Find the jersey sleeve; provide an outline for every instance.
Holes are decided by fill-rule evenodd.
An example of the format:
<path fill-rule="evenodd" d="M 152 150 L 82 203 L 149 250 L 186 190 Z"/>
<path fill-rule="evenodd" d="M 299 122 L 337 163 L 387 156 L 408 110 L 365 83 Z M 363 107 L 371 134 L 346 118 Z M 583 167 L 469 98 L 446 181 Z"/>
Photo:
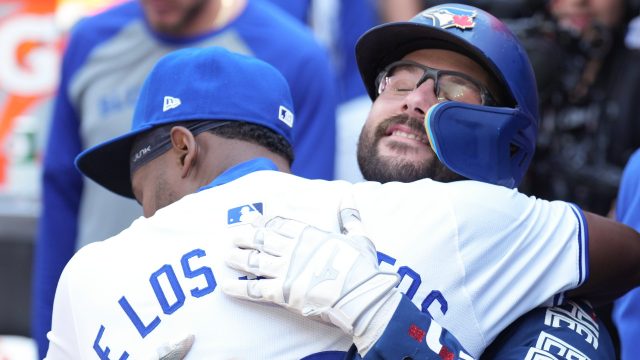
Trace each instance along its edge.
<path fill-rule="evenodd" d="M 77 232 L 77 219 L 83 184 L 81 175 L 74 167 L 74 159 L 81 149 L 81 141 L 79 133 L 79 120 L 68 96 L 69 77 L 73 71 L 70 62 L 71 54 L 67 53 L 63 62 L 63 73 L 55 99 L 48 140 L 44 155 L 42 185 L 42 211 L 39 218 L 34 259 L 32 297 L 32 335 L 38 346 L 40 357 L 46 352 L 47 344 L 46 336 L 51 324 L 51 312 L 56 285 L 63 268 L 75 251 Z"/>
<path fill-rule="evenodd" d="M 483 358 L 492 359 L 564 359 L 568 357 L 575 359 L 616 359 L 614 346 L 605 324 L 596 314 L 592 306 L 587 302 L 579 300 L 569 300 L 558 306 L 537 308 L 522 316 L 501 333 L 482 354 Z"/>
<path fill-rule="evenodd" d="M 67 266 L 61 276 L 56 290 L 53 308 L 51 331 L 48 332 L 47 337 L 49 342 L 48 351 L 45 358 L 47 360 L 70 359 L 75 359 L 80 358 L 79 349 L 77 339 L 77 330 L 75 326 L 73 297 L 71 293 L 72 285 L 71 277 L 72 275 L 72 266 Z"/>
<path fill-rule="evenodd" d="M 588 237 L 586 224 L 582 211 L 575 205 L 558 201 L 551 202 L 526 196 L 514 190 L 468 181 L 451 186 L 452 207 L 457 224 L 459 250 L 463 264 L 465 289 L 471 298 L 478 321 L 488 336 L 488 343 L 496 335 L 493 329 L 505 327 L 520 315 L 539 305 L 555 305 L 561 302 L 564 292 L 580 286 L 588 276 Z M 481 236 L 482 242 L 475 240 Z"/>
<path fill-rule="evenodd" d="M 473 359 L 452 334 L 442 327 L 428 315 L 420 311 L 404 294 L 399 305 L 381 336 L 362 359 L 367 360 L 400 359 L 410 358 L 415 360 L 442 359 Z"/>

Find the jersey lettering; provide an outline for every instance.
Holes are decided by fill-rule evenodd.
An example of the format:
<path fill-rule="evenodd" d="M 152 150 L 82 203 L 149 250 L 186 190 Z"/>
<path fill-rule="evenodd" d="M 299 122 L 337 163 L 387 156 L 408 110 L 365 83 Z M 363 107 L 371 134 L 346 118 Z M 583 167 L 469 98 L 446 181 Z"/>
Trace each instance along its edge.
<path fill-rule="evenodd" d="M 421 311 L 424 313 L 430 314 L 428 309 L 432 305 L 435 300 L 440 304 L 440 310 L 443 315 L 447 313 L 448 307 L 448 303 L 440 291 L 436 290 L 432 290 L 430 293 L 421 304 Z"/>
<path fill-rule="evenodd" d="M 193 279 L 199 276 L 203 276 L 206 282 L 207 286 L 201 289 L 197 287 L 190 290 L 193 297 L 198 298 L 213 292 L 217 285 L 216 281 L 211 268 L 205 266 L 192 270 L 189 261 L 191 258 L 196 257 L 200 258 L 205 256 L 207 254 L 201 249 L 196 249 L 182 256 L 181 262 L 185 278 Z"/>
<path fill-rule="evenodd" d="M 171 315 L 184 306 L 186 299 L 186 294 L 172 265 L 166 263 L 150 275 L 149 282 L 159 307 L 165 315 Z M 188 252 L 181 257 L 180 262 L 183 276 L 187 279 L 200 281 L 201 285 L 189 289 L 189 293 L 194 298 L 200 298 L 213 292 L 217 285 L 212 269 L 206 266 L 197 267 L 193 262 L 207 255 L 203 249 L 195 249 Z M 122 296 L 118 302 L 120 306 L 138 332 L 143 339 L 161 324 L 160 315 L 155 315 L 151 320 L 146 322 L 139 315 L 126 297 Z M 110 348 L 99 345 L 106 328 L 102 325 L 94 342 L 93 347 L 100 359 L 109 359 Z M 127 359 L 129 355 L 126 350 L 120 358 L 122 360 Z"/>
<path fill-rule="evenodd" d="M 140 84 L 123 89 L 119 89 L 118 91 L 105 94 L 99 99 L 98 103 L 101 117 L 106 118 L 113 115 L 130 109 L 134 106 L 140 91 Z"/>
<path fill-rule="evenodd" d="M 105 331 L 105 326 L 101 325 L 95 340 L 94 341 L 93 348 L 98 356 L 102 360 L 110 360 L 109 355 L 110 351 L 110 347 L 101 348 L 99 343 Z M 120 356 L 119 360 L 124 360 L 128 359 L 129 355 L 126 351 Z"/>
<path fill-rule="evenodd" d="M 414 297 L 421 283 L 421 279 L 419 274 L 410 268 L 406 266 L 401 266 L 397 272 L 401 278 L 401 283 L 405 280 L 405 276 L 412 280 L 406 292 L 406 295 L 410 298 Z"/>
<path fill-rule="evenodd" d="M 161 321 L 157 315 L 148 325 L 145 325 L 138 315 L 129 303 L 127 299 L 123 296 L 119 301 L 121 307 L 137 329 L 139 333 L 142 338 L 146 337 L 150 332 L 158 326 Z"/>
<path fill-rule="evenodd" d="M 407 290 L 403 292 L 409 299 L 413 300 L 419 288 L 422 284 L 421 276 L 415 271 L 408 266 L 403 265 L 398 268 L 397 273 L 401 276 L 401 281 L 398 287 L 410 281 Z M 439 290 L 431 290 L 425 299 L 421 303 L 421 310 L 423 313 L 431 315 L 428 308 L 436 301 L 440 304 L 440 310 L 444 316 L 448 309 L 448 303 L 447 301 Z M 378 251 L 377 256 L 379 265 L 386 264 L 393 266 L 395 265 L 397 260 L 391 256 Z M 408 280 L 404 281 L 406 277 Z"/>
<path fill-rule="evenodd" d="M 185 299 L 185 295 L 179 283 L 172 266 L 165 264 L 157 271 L 152 274 L 149 280 L 151 284 L 157 299 L 164 313 L 168 315 L 172 314 L 184 305 Z M 170 304 L 166 294 L 161 285 L 159 278 L 164 274 L 171 288 L 172 296 L 175 300 L 174 304 Z"/>
<path fill-rule="evenodd" d="M 381 265 L 382 263 L 386 263 L 392 266 L 395 265 L 396 259 L 390 256 L 378 251 L 377 254 L 378 261 L 378 265 Z"/>

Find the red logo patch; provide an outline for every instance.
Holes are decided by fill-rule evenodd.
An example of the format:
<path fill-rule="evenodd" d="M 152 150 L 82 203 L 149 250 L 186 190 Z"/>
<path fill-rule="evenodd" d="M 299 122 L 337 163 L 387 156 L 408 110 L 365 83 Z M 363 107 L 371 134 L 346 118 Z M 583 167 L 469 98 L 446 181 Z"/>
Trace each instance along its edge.
<path fill-rule="evenodd" d="M 455 358 L 453 353 L 447 348 L 443 346 L 440 351 L 439 354 L 440 358 L 444 360 L 452 360 Z"/>
<path fill-rule="evenodd" d="M 461 8 L 451 7 L 438 7 L 434 9 L 428 9 L 422 12 L 421 15 L 431 20 L 433 25 L 444 29 L 453 28 L 464 30 L 474 28 L 475 24 L 475 18 L 477 15 L 475 11 L 473 11 Z"/>
<path fill-rule="evenodd" d="M 473 27 L 474 25 L 473 19 L 471 17 L 464 15 L 454 15 L 453 18 L 453 23 L 454 23 L 456 27 L 464 29 Z"/>
<path fill-rule="evenodd" d="M 419 342 L 422 342 L 425 337 L 426 332 L 415 325 L 411 325 L 408 332 L 410 336 Z"/>

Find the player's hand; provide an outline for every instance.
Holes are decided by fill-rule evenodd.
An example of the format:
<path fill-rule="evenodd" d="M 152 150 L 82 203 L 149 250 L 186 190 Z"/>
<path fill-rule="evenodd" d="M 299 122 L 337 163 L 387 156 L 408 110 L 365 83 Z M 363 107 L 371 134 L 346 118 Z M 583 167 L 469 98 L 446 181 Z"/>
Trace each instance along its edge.
<path fill-rule="evenodd" d="M 158 355 L 158 360 L 181 360 L 185 358 L 189 352 L 193 344 L 195 339 L 194 335 L 190 334 L 178 341 L 169 343 L 163 345 L 157 349 Z"/>
<path fill-rule="evenodd" d="M 334 324 L 350 335 L 362 336 L 373 318 L 383 306 L 388 305 L 386 313 L 394 311 L 401 295 L 395 288 L 399 281 L 398 274 L 379 271 L 375 246 L 364 234 L 358 211 L 344 202 L 339 214 L 342 233 L 330 233 L 298 221 L 279 217 L 249 225 L 239 226 L 237 236 L 234 240 L 236 246 L 227 262 L 230 267 L 264 278 L 257 280 L 233 280 L 222 284 L 222 290 L 229 295 L 247 300 L 274 303 L 300 314 Z"/>

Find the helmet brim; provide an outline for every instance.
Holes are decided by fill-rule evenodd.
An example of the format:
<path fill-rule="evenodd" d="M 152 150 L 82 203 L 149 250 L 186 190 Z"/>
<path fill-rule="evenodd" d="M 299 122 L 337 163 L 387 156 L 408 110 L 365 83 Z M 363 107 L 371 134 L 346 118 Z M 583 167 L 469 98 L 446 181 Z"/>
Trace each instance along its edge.
<path fill-rule="evenodd" d="M 506 88 L 506 84 L 497 68 L 482 51 L 468 42 L 446 30 L 413 22 L 396 22 L 377 26 L 368 31 L 360 37 L 355 48 L 357 64 L 368 95 L 372 100 L 377 97 L 376 80 L 379 73 L 389 64 L 402 58 L 411 52 L 421 49 L 441 49 L 453 51 L 469 57 L 477 63 L 494 78 L 498 81 L 502 88 Z"/>

